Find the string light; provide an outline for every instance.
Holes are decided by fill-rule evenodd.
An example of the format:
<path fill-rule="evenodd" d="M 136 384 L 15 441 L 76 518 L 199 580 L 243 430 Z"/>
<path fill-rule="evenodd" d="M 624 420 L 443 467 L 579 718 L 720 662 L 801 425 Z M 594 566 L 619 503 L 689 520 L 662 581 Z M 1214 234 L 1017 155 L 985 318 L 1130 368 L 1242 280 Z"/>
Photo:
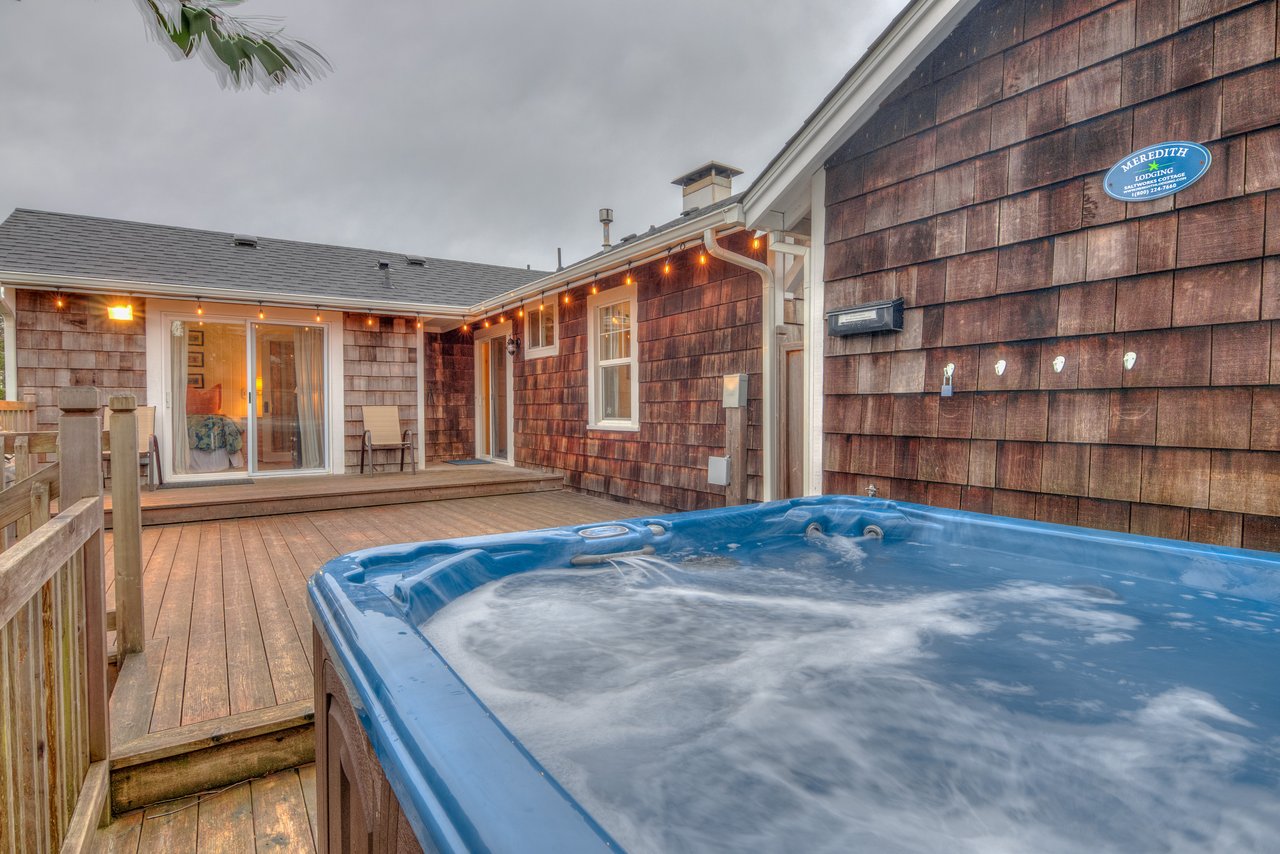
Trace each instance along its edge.
<path fill-rule="evenodd" d="M 517 308 L 516 317 L 519 318 L 524 318 L 524 311 L 522 306 Z"/>
<path fill-rule="evenodd" d="M 761 246 L 761 239 L 758 237 L 753 237 L 751 245 L 753 250 L 758 250 Z"/>
<path fill-rule="evenodd" d="M 505 304 L 500 309 L 500 313 L 498 319 L 498 323 L 502 323 L 506 321 L 505 314 Z"/>
<path fill-rule="evenodd" d="M 469 331 L 469 327 L 468 323 L 464 322 L 461 327 L 461 332 L 465 333 Z"/>
<path fill-rule="evenodd" d="M 318 304 L 315 308 L 316 309 L 315 318 L 315 322 L 320 324 L 321 320 L 320 306 L 319 308 Z"/>
<path fill-rule="evenodd" d="M 262 304 L 260 300 L 259 305 L 260 307 L 258 313 L 258 319 L 261 320 L 265 319 L 265 313 L 262 307 Z"/>
<path fill-rule="evenodd" d="M 486 318 L 483 322 L 483 327 L 485 328 L 489 328 L 490 324 L 489 320 Z"/>
<path fill-rule="evenodd" d="M 423 326 L 423 322 L 421 316 L 416 316 L 416 328 L 420 330 Z"/>
<path fill-rule="evenodd" d="M 591 287 L 591 294 L 593 295 L 598 294 L 598 286 L 596 282 L 597 276 L 593 276 L 593 281 Z"/>
<path fill-rule="evenodd" d="M 366 326 L 373 326 L 374 322 L 374 317 L 370 313 L 366 318 Z"/>
<path fill-rule="evenodd" d="M 60 290 L 56 292 L 54 304 L 56 309 L 61 310 L 65 307 L 65 300 Z"/>
<path fill-rule="evenodd" d="M 629 286 L 634 284 L 634 279 L 630 271 L 631 266 L 629 263 L 627 273 L 624 279 L 624 284 Z"/>
<path fill-rule="evenodd" d="M 196 314 L 203 317 L 204 311 L 201 301 L 197 299 Z"/>
<path fill-rule="evenodd" d="M 670 255 L 672 250 L 668 249 L 666 258 L 664 262 L 663 269 L 663 275 L 669 275 L 671 271 Z"/>
<path fill-rule="evenodd" d="M 570 304 L 570 293 L 566 290 L 563 296 L 563 303 L 566 305 Z"/>
<path fill-rule="evenodd" d="M 709 262 L 706 254 L 707 253 L 703 252 L 699 254 L 699 265 L 705 265 Z"/>

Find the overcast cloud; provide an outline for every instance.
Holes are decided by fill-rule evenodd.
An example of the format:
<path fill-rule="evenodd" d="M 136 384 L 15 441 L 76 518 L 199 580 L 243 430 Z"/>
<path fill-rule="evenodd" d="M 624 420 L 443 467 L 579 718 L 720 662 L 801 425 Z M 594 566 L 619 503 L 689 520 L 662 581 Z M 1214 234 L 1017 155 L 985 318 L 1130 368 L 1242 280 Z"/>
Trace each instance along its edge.
<path fill-rule="evenodd" d="M 226 92 L 199 61 L 176 63 L 146 35 L 143 19 L 129 0 L 0 0 L 0 219 L 14 207 L 37 208 L 549 269 L 562 245 L 567 263 L 599 248 L 598 207 L 615 208 L 615 238 L 667 220 L 679 212 L 679 191 L 669 180 L 712 158 L 746 169 L 737 186 L 745 187 L 901 8 L 905 0 L 656 0 L 622 3 L 605 0 L 496 0 L 444 3 L 427 0 L 248 0 L 245 14 L 281 16 L 290 35 L 315 45 L 334 65 L 331 75 L 304 90 Z"/>

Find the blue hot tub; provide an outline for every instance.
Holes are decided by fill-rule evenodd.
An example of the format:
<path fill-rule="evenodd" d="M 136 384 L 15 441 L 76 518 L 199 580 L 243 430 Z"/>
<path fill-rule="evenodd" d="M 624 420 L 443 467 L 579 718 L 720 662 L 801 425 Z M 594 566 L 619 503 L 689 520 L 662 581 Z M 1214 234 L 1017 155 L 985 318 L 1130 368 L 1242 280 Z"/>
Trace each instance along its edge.
<path fill-rule="evenodd" d="M 786 850 L 823 851 L 1271 851 L 1280 833 L 1280 556 L 858 498 L 823 497 L 614 523 L 371 549 L 332 560 L 309 583 L 317 633 L 317 727 L 322 806 L 330 847 L 383 846 L 447 851 Z M 352 783 L 362 772 L 361 747 L 380 765 L 374 784 Z"/>

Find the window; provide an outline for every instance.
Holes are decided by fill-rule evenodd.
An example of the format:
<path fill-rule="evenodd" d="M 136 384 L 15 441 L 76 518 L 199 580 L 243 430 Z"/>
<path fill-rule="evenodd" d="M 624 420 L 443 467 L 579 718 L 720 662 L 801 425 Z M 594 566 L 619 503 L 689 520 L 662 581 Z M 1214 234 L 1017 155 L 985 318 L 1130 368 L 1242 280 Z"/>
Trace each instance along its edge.
<path fill-rule="evenodd" d="M 590 426 L 604 429 L 639 430 L 638 405 L 639 390 L 637 352 L 634 330 L 636 307 L 634 290 L 627 292 L 611 291 L 590 298 L 588 302 L 589 332 L 589 386 Z"/>
<path fill-rule="evenodd" d="M 556 301 L 553 299 L 525 306 L 525 358 L 535 358 L 556 355 L 558 351 L 558 311 Z"/>

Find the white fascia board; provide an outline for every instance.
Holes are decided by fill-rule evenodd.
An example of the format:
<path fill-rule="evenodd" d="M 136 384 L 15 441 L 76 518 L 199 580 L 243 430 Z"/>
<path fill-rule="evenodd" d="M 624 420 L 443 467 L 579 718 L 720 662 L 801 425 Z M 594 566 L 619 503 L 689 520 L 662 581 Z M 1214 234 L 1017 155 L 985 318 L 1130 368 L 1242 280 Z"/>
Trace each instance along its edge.
<path fill-rule="evenodd" d="M 688 221 L 672 228 L 616 245 L 609 252 L 581 261 L 562 270 L 472 306 L 471 315 L 483 314 L 505 304 L 510 305 L 542 292 L 552 293 L 571 283 L 580 283 L 585 277 L 594 275 L 605 276 L 624 269 L 630 263 L 637 263 L 636 259 L 659 253 L 674 244 L 693 241 L 701 243 L 702 233 L 708 228 L 742 225 L 743 221 L 743 209 L 740 202 L 702 214 L 689 217 Z"/>
<path fill-rule="evenodd" d="M 895 21 L 748 190 L 743 200 L 746 227 L 758 228 L 790 226 L 810 209 L 809 179 L 842 144 L 879 109 L 882 102 L 951 31 L 979 0 L 916 0 Z M 776 212 L 793 212 L 789 223 L 776 222 Z"/>
<path fill-rule="evenodd" d="M 319 295 L 262 291 L 252 292 L 231 289 L 196 286 L 5 271 L 0 271 L 0 282 L 11 288 L 60 289 L 81 293 L 135 294 L 141 297 L 170 297 L 191 300 L 198 298 L 211 302 L 292 306 L 309 309 L 319 305 L 321 309 L 382 312 L 388 314 L 423 314 L 459 318 L 467 316 L 468 310 L 465 306 L 402 302 L 382 300 L 352 300 Z"/>

